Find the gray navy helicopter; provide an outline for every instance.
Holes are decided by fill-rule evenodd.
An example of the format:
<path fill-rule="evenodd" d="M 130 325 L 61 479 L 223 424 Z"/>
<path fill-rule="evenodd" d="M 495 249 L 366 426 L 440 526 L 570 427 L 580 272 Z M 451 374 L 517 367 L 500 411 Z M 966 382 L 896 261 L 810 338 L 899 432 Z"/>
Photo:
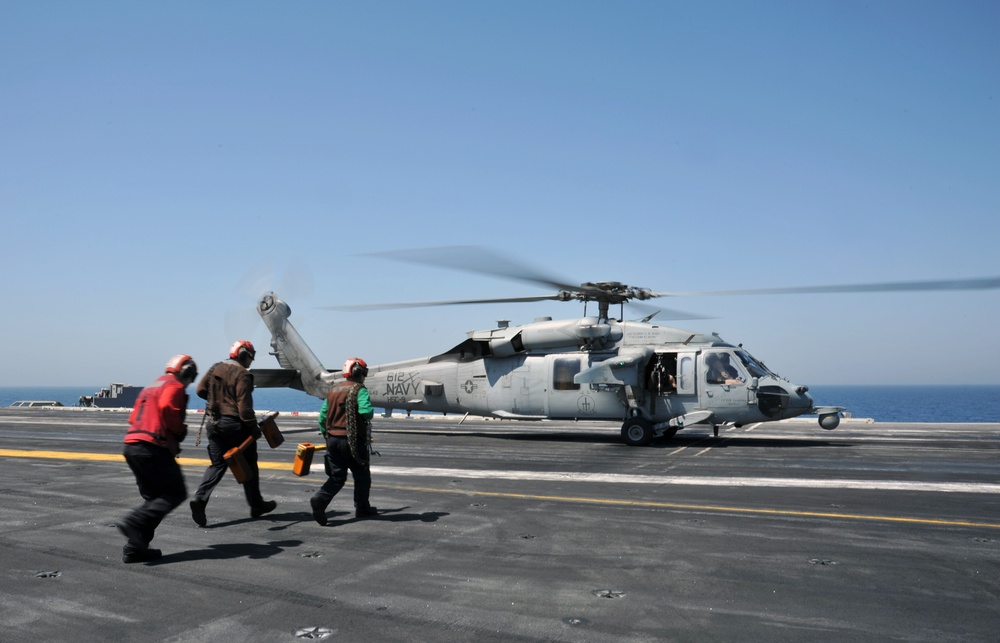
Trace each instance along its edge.
<path fill-rule="evenodd" d="M 716 334 L 703 334 L 651 322 L 655 315 L 664 311 L 673 319 L 698 319 L 686 313 L 656 309 L 639 321 L 624 320 L 624 305 L 650 307 L 636 303 L 667 296 L 1000 289 L 1000 277 L 978 279 L 677 293 L 657 292 L 616 282 L 570 284 L 551 278 L 485 248 L 451 247 L 378 254 L 389 258 L 504 277 L 557 289 L 557 294 L 527 297 L 328 307 L 335 310 L 365 310 L 507 302 L 578 301 L 584 304 L 584 317 L 567 320 L 540 319 L 517 327 L 501 321 L 496 328 L 469 331 L 465 340 L 437 355 L 369 367 L 366 383 L 374 407 L 392 410 L 450 413 L 519 420 L 557 419 L 620 422 L 622 439 L 630 446 L 645 446 L 658 437 L 672 438 L 679 430 L 696 425 L 710 427 L 716 437 L 721 426 L 766 422 L 816 414 L 821 429 L 837 429 L 844 406 L 816 406 L 805 385 L 793 383 L 773 372 L 741 346 L 728 343 Z M 343 378 L 341 371 L 327 370 L 290 323 L 291 308 L 273 292 L 264 293 L 256 308 L 271 334 L 271 350 L 281 369 L 253 369 L 256 387 L 291 387 L 325 400 L 329 387 Z M 612 306 L 621 307 L 618 319 L 611 316 Z M 597 315 L 587 315 L 588 305 L 595 304 Z"/>

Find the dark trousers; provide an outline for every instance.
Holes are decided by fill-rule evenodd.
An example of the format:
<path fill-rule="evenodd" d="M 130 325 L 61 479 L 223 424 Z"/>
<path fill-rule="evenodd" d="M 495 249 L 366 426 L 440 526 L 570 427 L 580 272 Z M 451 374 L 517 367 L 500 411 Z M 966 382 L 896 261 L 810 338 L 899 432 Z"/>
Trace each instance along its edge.
<path fill-rule="evenodd" d="M 193 499 L 207 503 L 212 492 L 225 476 L 228 466 L 224 458 L 225 453 L 230 449 L 240 446 L 251 434 L 249 430 L 243 427 L 237 418 L 223 416 L 219 423 L 208 432 L 208 454 L 212 464 L 207 469 L 195 494 Z M 253 509 L 261 506 L 264 502 L 260 490 L 256 441 L 253 441 L 243 452 L 251 479 L 242 485 L 248 505 Z"/>
<path fill-rule="evenodd" d="M 325 508 L 346 483 L 348 469 L 351 473 L 354 481 L 354 505 L 360 509 L 368 509 L 370 505 L 369 497 L 371 486 L 371 475 L 369 466 L 357 462 L 351 453 L 347 438 L 330 436 L 326 440 L 327 446 L 324 463 L 328 479 L 313 497 L 321 508 Z"/>
<path fill-rule="evenodd" d="M 166 449 L 147 442 L 125 443 L 123 452 L 126 461 L 135 476 L 140 495 L 146 501 L 132 511 L 122 520 L 142 533 L 146 546 L 153 539 L 156 528 L 167 515 L 187 498 L 187 491 L 182 472 L 174 456 Z M 125 554 L 136 552 L 139 548 L 129 541 L 123 549 Z"/>

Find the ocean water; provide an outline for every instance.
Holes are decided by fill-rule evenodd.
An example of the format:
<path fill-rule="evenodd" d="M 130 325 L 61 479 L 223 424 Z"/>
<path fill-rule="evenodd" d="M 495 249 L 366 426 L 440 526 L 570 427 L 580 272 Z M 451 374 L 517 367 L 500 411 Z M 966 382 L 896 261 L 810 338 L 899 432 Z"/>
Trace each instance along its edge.
<path fill-rule="evenodd" d="M 811 386 L 810 391 L 816 404 L 846 407 L 851 416 L 857 418 L 871 418 L 877 421 L 890 422 L 1000 422 L 1000 386 L 887 386 Z M 76 406 L 81 395 L 92 395 L 102 387 L 0 387 L 0 406 L 8 406 L 16 400 L 56 400 L 67 406 Z M 319 412 L 322 401 L 299 391 L 288 389 L 259 389 L 254 392 L 255 409 L 285 412 Z M 202 401 L 192 394 L 190 409 L 199 408 Z"/>
<path fill-rule="evenodd" d="M 57 401 L 66 406 L 77 406 L 81 396 L 91 396 L 103 387 L 0 387 L 0 406 L 8 406 L 15 401 L 24 400 L 34 400 Z M 323 401 L 302 392 L 291 389 L 256 389 L 254 393 L 254 405 L 257 410 L 288 412 L 299 411 L 319 411 Z M 190 396 L 189 409 L 203 408 L 204 402 L 194 394 L 194 386 L 187 388 Z"/>
<path fill-rule="evenodd" d="M 830 386 L 816 385 L 809 388 L 816 405 L 844 406 L 853 418 L 869 418 L 884 422 L 1000 422 L 1000 386 L 979 385 L 915 386 L 882 385 L 878 386 Z"/>

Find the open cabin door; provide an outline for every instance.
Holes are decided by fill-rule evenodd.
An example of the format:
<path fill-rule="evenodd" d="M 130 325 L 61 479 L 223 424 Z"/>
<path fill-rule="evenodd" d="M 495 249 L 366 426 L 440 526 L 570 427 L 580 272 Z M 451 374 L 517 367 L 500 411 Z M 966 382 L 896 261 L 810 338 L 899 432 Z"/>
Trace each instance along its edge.
<path fill-rule="evenodd" d="M 677 395 L 694 395 L 696 391 L 695 376 L 696 352 L 657 351 L 650 358 L 646 368 L 646 383 L 648 392 L 654 396 Z"/>

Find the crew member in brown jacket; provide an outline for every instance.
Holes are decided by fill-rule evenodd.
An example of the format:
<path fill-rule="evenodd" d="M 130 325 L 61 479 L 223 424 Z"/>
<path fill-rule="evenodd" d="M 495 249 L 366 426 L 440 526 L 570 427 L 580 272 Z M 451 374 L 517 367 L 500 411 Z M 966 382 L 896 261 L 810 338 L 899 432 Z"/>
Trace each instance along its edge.
<path fill-rule="evenodd" d="M 207 524 L 206 507 L 211 493 L 225 475 L 227 468 L 224 456 L 227 451 L 242 444 L 248 437 L 260 435 L 252 400 L 253 376 L 247 371 L 255 356 L 255 349 L 249 340 L 238 340 L 231 346 L 230 359 L 214 364 L 203 377 L 197 386 L 196 393 L 201 398 L 207 400 L 208 426 L 208 452 L 211 462 L 190 503 L 193 519 L 202 528 Z M 275 510 L 277 503 L 272 500 L 265 501 L 261 495 L 258 472 L 256 440 L 243 451 L 248 467 L 248 479 L 242 486 L 253 519 Z"/>

